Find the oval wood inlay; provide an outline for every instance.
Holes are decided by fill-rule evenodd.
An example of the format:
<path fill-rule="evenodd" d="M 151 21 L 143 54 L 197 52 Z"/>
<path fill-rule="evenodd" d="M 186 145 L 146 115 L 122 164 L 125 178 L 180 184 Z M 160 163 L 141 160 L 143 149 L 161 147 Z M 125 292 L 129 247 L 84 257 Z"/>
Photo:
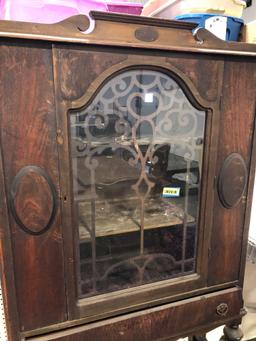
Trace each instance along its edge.
<path fill-rule="evenodd" d="M 219 175 L 218 182 L 218 192 L 220 200 L 224 207 L 228 208 L 232 208 L 237 205 L 240 201 L 243 195 L 246 186 L 247 178 L 247 168 L 244 160 L 240 154 L 236 153 L 231 153 L 225 160 L 223 164 Z"/>
<path fill-rule="evenodd" d="M 11 188 L 11 197 L 10 204 L 12 213 L 17 224 L 26 232 L 33 235 L 38 235 L 44 233 L 51 225 L 55 217 L 57 206 L 57 197 L 55 188 L 49 176 L 42 168 L 35 166 L 26 166 L 21 169 L 14 178 Z"/>
<path fill-rule="evenodd" d="M 153 28 L 149 27 L 141 27 L 143 28 L 138 28 L 135 32 L 135 37 L 139 40 L 147 42 L 152 42 L 158 39 L 158 35 L 159 35 L 157 31 Z"/>

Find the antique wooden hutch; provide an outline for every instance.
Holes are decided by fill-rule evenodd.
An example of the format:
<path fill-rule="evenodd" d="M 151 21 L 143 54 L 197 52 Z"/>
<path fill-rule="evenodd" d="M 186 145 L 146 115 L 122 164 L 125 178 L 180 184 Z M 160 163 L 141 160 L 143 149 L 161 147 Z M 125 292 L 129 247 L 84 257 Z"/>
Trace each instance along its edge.
<path fill-rule="evenodd" d="M 88 33 L 89 20 L 81 15 L 53 25 L 0 21 L 0 65 L 1 71 L 0 94 L 0 187 L 1 275 L 6 311 L 9 340 L 73 340 L 122 341 L 176 340 L 182 336 L 190 336 L 191 340 L 202 340 L 206 331 L 226 323 L 223 340 L 240 340 L 241 332 L 238 326 L 244 313 L 242 295 L 244 268 L 256 153 L 254 139 L 256 92 L 256 45 L 222 41 L 203 29 L 195 29 L 195 24 L 94 12 L 95 28 Z"/>

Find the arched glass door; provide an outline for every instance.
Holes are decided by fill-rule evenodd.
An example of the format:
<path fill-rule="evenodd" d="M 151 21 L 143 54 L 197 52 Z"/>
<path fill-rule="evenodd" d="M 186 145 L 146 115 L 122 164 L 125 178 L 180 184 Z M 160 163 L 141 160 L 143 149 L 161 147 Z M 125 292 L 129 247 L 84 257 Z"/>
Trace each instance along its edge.
<path fill-rule="evenodd" d="M 79 232 L 79 292 L 81 298 L 120 290 L 194 273 L 196 269 L 197 239 L 201 179 L 203 156 L 206 112 L 198 109 L 193 106 L 180 86 L 173 78 L 163 72 L 141 68 L 122 72 L 109 79 L 98 91 L 93 100 L 84 108 L 70 112 L 71 153 L 73 174 L 74 216 Z"/>

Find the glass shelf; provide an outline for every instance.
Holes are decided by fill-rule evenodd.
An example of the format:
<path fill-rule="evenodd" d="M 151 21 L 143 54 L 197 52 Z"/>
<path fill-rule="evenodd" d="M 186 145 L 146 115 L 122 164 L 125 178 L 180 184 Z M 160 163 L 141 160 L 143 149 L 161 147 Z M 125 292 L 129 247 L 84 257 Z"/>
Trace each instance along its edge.
<path fill-rule="evenodd" d="M 96 232 L 96 237 L 100 237 L 118 234 L 123 234 L 136 231 L 140 231 L 141 227 L 140 223 L 141 211 L 139 203 L 136 198 L 132 198 L 121 202 L 119 200 L 113 201 L 109 201 L 95 202 L 95 217 L 97 229 Z M 154 229 L 178 225 L 182 225 L 184 220 L 184 213 L 181 200 L 175 198 L 173 200 L 161 198 L 151 198 L 145 203 L 144 218 L 144 230 L 149 229 Z M 89 241 L 91 237 L 89 225 L 91 224 L 90 218 L 88 219 L 91 215 L 91 202 L 85 202 L 79 203 L 79 219 L 80 217 L 79 233 L 81 241 Z M 187 223 L 195 223 L 195 218 L 188 214 L 187 217 Z"/>

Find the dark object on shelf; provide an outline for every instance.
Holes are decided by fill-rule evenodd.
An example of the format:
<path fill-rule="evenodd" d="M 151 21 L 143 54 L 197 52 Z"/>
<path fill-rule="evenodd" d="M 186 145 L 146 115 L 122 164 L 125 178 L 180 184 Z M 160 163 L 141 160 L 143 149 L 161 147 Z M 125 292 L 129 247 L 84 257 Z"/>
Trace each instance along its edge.
<path fill-rule="evenodd" d="M 210 19 L 214 19 L 215 17 L 219 17 L 215 20 L 219 20 L 218 18 L 224 17 L 227 21 L 226 28 L 226 32 L 225 39 L 228 41 L 238 41 L 239 39 L 240 32 L 244 24 L 244 21 L 240 18 L 238 18 L 230 16 L 224 16 L 216 14 L 198 14 L 194 13 L 192 14 L 186 14 L 177 16 L 175 19 L 178 20 L 190 22 L 197 23 L 199 28 L 200 27 L 207 28 L 206 23 L 206 21 Z M 219 31 L 218 26 L 218 24 L 214 24 L 216 25 L 216 31 Z M 214 31 L 211 32 L 214 33 Z"/>

